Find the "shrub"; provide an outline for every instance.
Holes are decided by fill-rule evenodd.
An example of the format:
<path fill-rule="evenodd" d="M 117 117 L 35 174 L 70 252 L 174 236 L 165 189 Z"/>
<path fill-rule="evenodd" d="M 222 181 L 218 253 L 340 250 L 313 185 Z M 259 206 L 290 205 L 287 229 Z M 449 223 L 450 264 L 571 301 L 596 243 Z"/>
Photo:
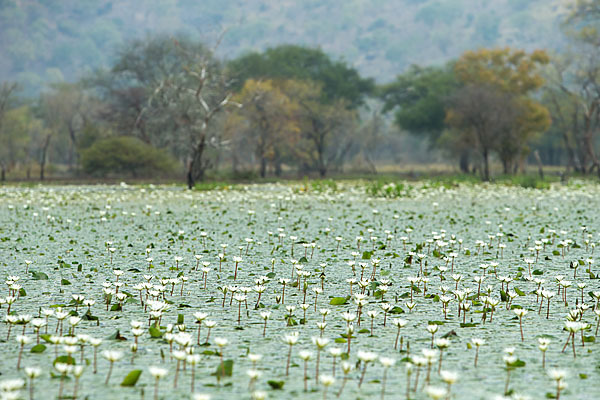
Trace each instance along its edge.
<path fill-rule="evenodd" d="M 81 161 L 84 172 L 91 175 L 104 176 L 112 174 L 115 175 L 129 175 L 133 177 L 140 177 L 158 174 L 166 174 L 174 172 L 176 163 L 174 159 L 167 153 L 150 145 L 136 138 L 123 136 L 121 137 L 113 137 L 99 140 L 81 153 Z"/>

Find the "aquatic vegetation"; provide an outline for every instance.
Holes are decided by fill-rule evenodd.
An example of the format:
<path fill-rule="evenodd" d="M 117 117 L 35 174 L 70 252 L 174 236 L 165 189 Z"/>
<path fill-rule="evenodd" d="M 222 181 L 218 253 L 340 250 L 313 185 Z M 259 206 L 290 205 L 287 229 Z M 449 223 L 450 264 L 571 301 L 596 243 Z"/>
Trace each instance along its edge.
<path fill-rule="evenodd" d="M 539 388 L 546 387 L 545 397 L 588 399 L 600 397 L 600 390 L 582 380 L 597 380 L 597 335 L 600 325 L 600 286 L 593 254 L 600 238 L 599 187 L 588 183 L 540 190 L 500 186 L 425 187 L 415 182 L 403 197 L 369 197 L 360 183 L 339 183 L 335 192 L 304 192 L 285 185 L 248 186 L 222 191 L 187 191 L 171 187 L 0 188 L 0 274 L 6 285 L 0 300 L 2 316 L 0 350 L 11 357 L 1 374 L 13 392 L 28 389 L 30 398 L 39 398 L 42 392 L 76 399 L 99 393 L 106 398 L 139 398 L 144 389 L 148 398 L 240 397 L 245 398 L 389 397 L 460 399 L 474 393 L 483 398 L 521 394 L 539 397 Z"/>

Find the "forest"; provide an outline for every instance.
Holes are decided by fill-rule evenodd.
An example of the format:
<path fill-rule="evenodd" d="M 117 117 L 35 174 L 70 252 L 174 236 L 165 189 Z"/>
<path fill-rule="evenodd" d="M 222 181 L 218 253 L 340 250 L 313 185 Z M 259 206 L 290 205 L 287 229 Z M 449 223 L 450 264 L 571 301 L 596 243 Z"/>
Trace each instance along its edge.
<path fill-rule="evenodd" d="M 526 173 L 531 166 L 542 176 L 544 169 L 561 174 L 600 175 L 597 152 L 600 115 L 600 0 L 574 0 L 566 3 L 504 1 L 469 11 L 466 2 L 404 0 L 406 24 L 393 20 L 383 5 L 366 13 L 368 2 L 350 1 L 341 12 L 348 17 L 342 28 L 322 20 L 333 7 L 332 2 L 302 2 L 302 6 L 286 5 L 288 12 L 296 12 L 300 19 L 318 15 L 313 36 L 324 39 L 313 44 L 305 37 L 294 37 L 277 23 L 283 18 L 266 2 L 234 18 L 237 2 L 225 1 L 220 15 L 217 2 L 187 2 L 141 7 L 127 24 L 117 17 L 129 11 L 124 2 L 77 2 L 56 7 L 43 1 L 8 1 L 0 6 L 3 59 L 0 63 L 0 180 L 159 178 L 185 181 L 190 188 L 208 178 L 264 179 L 311 176 L 322 178 L 347 174 L 375 174 L 404 165 L 446 165 L 446 171 L 469 174 L 486 181 L 501 176 Z M 208 34 L 200 38 L 191 26 L 203 23 Z M 365 10 L 365 21 L 350 20 L 351 14 Z M 258 39 L 272 36 L 277 35 L 276 43 Z M 269 22 L 260 29 L 256 27 L 261 18 Z M 415 41 L 413 32 L 428 32 Z M 73 17 L 88 23 L 72 24 Z"/>

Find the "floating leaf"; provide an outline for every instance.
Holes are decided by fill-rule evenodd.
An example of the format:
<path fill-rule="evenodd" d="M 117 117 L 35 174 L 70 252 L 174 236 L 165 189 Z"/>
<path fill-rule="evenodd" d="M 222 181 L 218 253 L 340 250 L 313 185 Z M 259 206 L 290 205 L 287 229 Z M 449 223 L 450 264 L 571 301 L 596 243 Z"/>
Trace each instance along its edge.
<path fill-rule="evenodd" d="M 32 279 L 37 280 L 48 280 L 49 278 L 47 274 L 43 272 L 31 271 L 30 272 L 32 275 Z"/>
<path fill-rule="evenodd" d="M 348 297 L 335 297 L 330 300 L 330 305 L 343 305 L 347 303 Z"/>
<path fill-rule="evenodd" d="M 281 381 L 269 380 L 267 382 L 272 389 L 279 390 L 283 389 L 283 387 L 285 383 L 285 381 Z"/>
<path fill-rule="evenodd" d="M 154 326 L 150 326 L 149 331 L 151 338 L 160 338 L 163 336 L 163 332 L 161 330 Z"/>
<path fill-rule="evenodd" d="M 456 332 L 453 330 L 452 330 L 448 332 L 441 337 L 443 338 L 456 337 L 458 336 Z"/>
<path fill-rule="evenodd" d="M 130 387 L 135 386 L 139 378 L 142 373 L 142 370 L 132 370 L 132 371 L 128 373 L 126 377 L 123 380 L 120 385 L 126 387 Z"/>
<path fill-rule="evenodd" d="M 507 365 L 509 369 L 524 367 L 526 364 L 525 362 L 519 359 L 517 359 L 517 360 Z"/>
<path fill-rule="evenodd" d="M 47 347 L 43 344 L 41 343 L 32 347 L 30 351 L 32 353 L 41 353 L 45 351 Z"/>
<path fill-rule="evenodd" d="M 83 320 L 92 321 L 98 321 L 99 319 L 98 317 L 91 314 L 90 310 L 88 310 L 82 317 Z"/>
<path fill-rule="evenodd" d="M 388 313 L 393 314 L 401 314 L 406 312 L 401 308 L 397 306 L 396 306 Z"/>
<path fill-rule="evenodd" d="M 64 355 L 56 358 L 55 359 L 53 362 L 53 366 L 57 363 L 69 364 L 70 365 L 75 365 L 76 363 L 74 358 L 70 356 Z"/>
<path fill-rule="evenodd" d="M 121 341 L 128 340 L 123 336 L 121 335 L 119 330 L 116 330 L 116 332 L 106 338 L 108 340 L 123 340 Z"/>
<path fill-rule="evenodd" d="M 234 362 L 233 360 L 226 360 L 218 366 L 215 372 L 212 373 L 213 376 L 222 377 L 231 377 L 233 372 L 233 368 Z"/>
<path fill-rule="evenodd" d="M 68 280 L 63 278 L 62 280 L 61 278 L 61 285 L 71 285 L 71 282 Z"/>
<path fill-rule="evenodd" d="M 583 338 L 583 342 L 586 343 L 591 343 L 595 342 L 596 338 L 593 336 L 584 336 Z"/>
<path fill-rule="evenodd" d="M 506 292 L 502 290 L 500 292 L 501 301 L 504 302 L 508 301 L 508 296 Z"/>

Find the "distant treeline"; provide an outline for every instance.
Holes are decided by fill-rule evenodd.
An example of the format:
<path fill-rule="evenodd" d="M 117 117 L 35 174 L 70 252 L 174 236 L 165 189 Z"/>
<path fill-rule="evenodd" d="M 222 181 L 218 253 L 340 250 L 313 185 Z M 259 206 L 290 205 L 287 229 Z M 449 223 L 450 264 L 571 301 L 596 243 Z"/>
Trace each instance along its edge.
<path fill-rule="evenodd" d="M 456 60 L 440 67 L 413 67 L 389 84 L 379 85 L 342 61 L 335 60 L 319 49 L 286 44 L 260 52 L 248 53 L 226 63 L 215 57 L 215 43 L 201 43 L 183 35 L 157 35 L 122 45 L 111 68 L 96 71 L 76 83 L 57 83 L 34 99 L 21 98 L 18 84 L 4 81 L 0 88 L 0 177 L 43 178 L 49 173 L 62 176 L 185 176 L 190 188 L 209 172 L 226 169 L 238 174 L 253 172 L 262 177 L 289 173 L 321 175 L 359 164 L 375 173 L 378 161 L 397 162 L 398 137 L 403 131 L 425 140 L 433 150 L 456 162 L 463 172 L 476 173 L 487 181 L 492 175 L 491 165 L 500 164 L 505 175 L 523 171 L 527 162 L 557 165 L 585 174 L 600 171 L 600 165 L 596 154 L 598 125 L 600 121 L 600 34 L 596 28 L 600 23 L 600 0 L 576 2 L 565 24 L 572 50 L 569 54 L 550 56 L 543 50 L 528 52 L 510 48 L 469 50 Z"/>

